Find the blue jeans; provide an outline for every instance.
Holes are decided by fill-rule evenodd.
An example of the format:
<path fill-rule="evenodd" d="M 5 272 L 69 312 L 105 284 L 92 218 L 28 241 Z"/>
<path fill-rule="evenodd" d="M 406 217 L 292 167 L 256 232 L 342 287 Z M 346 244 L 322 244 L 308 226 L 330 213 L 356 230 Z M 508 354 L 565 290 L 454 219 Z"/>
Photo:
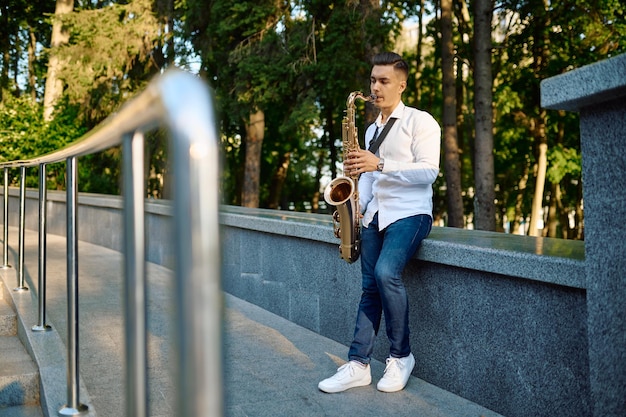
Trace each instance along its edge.
<path fill-rule="evenodd" d="M 378 228 L 378 216 L 377 214 L 367 228 L 363 227 L 361 238 L 362 293 L 357 316 L 354 337 L 349 352 L 349 359 L 366 364 L 370 363 L 375 339 L 379 329 L 382 315 L 384 312 L 387 336 L 390 342 L 390 355 L 399 358 L 408 356 L 411 352 L 409 340 L 408 297 L 401 275 L 408 261 L 414 254 L 422 241 L 430 232 L 432 225 L 432 218 L 428 215 L 418 215 L 398 220 L 380 232 Z"/>

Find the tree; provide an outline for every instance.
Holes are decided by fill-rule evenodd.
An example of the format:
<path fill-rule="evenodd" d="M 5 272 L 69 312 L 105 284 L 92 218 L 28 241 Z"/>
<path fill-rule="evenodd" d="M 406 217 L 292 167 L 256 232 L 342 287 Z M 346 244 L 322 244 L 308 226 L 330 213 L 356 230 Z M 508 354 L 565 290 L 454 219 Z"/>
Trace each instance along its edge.
<path fill-rule="evenodd" d="M 456 89 L 455 64 L 455 50 L 453 41 L 452 8 L 452 0 L 441 0 L 441 32 L 442 54 L 443 96 L 443 131 L 444 153 L 444 164 L 446 176 L 446 191 L 448 206 L 448 226 L 461 228 L 464 226 L 461 178 L 461 168 L 457 138 Z"/>
<path fill-rule="evenodd" d="M 172 35 L 166 33 L 159 18 L 152 10 L 153 0 L 132 0 L 126 3 L 108 5 L 101 8 L 82 8 L 63 18 L 63 22 L 70 35 L 69 41 L 54 52 L 64 64 L 60 67 L 57 77 L 64 81 L 66 86 L 64 93 L 68 99 L 68 104 L 79 105 L 83 111 L 82 116 L 89 127 L 94 126 L 115 110 L 135 93 L 143 88 L 151 78 L 162 70 L 165 61 L 154 57 L 161 57 L 164 39 Z"/>
<path fill-rule="evenodd" d="M 547 158 L 548 144 L 546 132 L 546 110 L 540 108 L 537 113 L 530 118 L 530 128 L 531 136 L 534 138 L 537 150 L 536 181 L 528 234 L 531 236 L 539 236 L 538 225 L 540 220 L 541 210 L 543 206 L 545 181 L 547 168 Z M 533 61 L 533 72 L 538 75 L 544 72 L 548 64 L 549 54 L 549 38 L 547 34 L 547 30 L 551 25 L 548 9 L 549 5 L 547 0 L 543 0 L 543 9 L 536 10 L 535 18 L 538 24 L 534 26 L 532 56 Z M 538 83 L 533 87 L 538 90 Z"/>
<path fill-rule="evenodd" d="M 581 12 L 579 5 L 537 2 L 523 2 L 511 7 L 510 20 L 508 34 L 503 42 L 504 47 L 498 49 L 503 70 L 500 83 L 502 91 L 506 85 L 508 97 L 516 97 L 505 104 L 512 118 L 507 132 L 503 124 L 509 117 L 500 117 L 500 135 L 517 136 L 517 145 L 508 145 L 509 149 L 516 149 L 518 161 L 512 166 L 518 167 L 518 193 L 516 207 L 520 208 L 515 215 L 522 220 L 530 214 L 529 235 L 539 235 L 538 224 L 544 202 L 557 198 L 557 189 L 551 183 L 547 188 L 545 182 L 549 156 L 552 152 L 549 144 L 558 138 L 559 124 L 566 123 L 571 134 L 563 138 L 574 148 L 579 148 L 575 116 L 548 112 L 541 108 L 539 101 L 539 82 L 544 78 L 588 62 L 589 55 L 577 64 L 571 62 L 586 53 L 580 40 L 590 41 L 585 37 L 581 37 L 579 33 L 590 33 L 579 20 L 596 19 L 595 13 Z M 562 207 L 562 215 L 552 211 L 553 217 L 564 219 L 569 211 L 579 211 L 581 200 L 572 207 Z M 562 187 L 572 189 L 568 194 L 573 196 L 579 194 L 572 184 L 581 180 L 568 177 L 569 184 L 563 182 Z M 548 225 L 551 221 L 549 211 L 543 215 Z M 553 196 L 544 192 L 544 188 L 553 192 Z M 551 228 L 545 227 L 543 232 L 547 234 Z M 570 30 L 564 31 L 564 26 Z M 580 5 L 583 9 L 588 6 Z"/>
<path fill-rule="evenodd" d="M 495 191 L 493 141 L 492 72 L 491 50 L 492 46 L 491 38 L 492 34 L 491 25 L 493 14 L 493 0 L 475 0 L 474 5 L 474 94 L 475 131 L 475 146 L 474 173 L 476 190 L 475 197 L 475 210 L 474 217 L 476 229 L 494 231 L 496 230 L 495 206 Z"/>
<path fill-rule="evenodd" d="M 53 24 L 50 46 L 50 50 L 44 97 L 44 120 L 51 121 L 55 105 L 63 93 L 63 82 L 59 75 L 64 64 L 58 53 L 58 49 L 63 45 L 67 44 L 69 40 L 69 32 L 63 21 L 64 16 L 72 12 L 74 5 L 74 0 L 57 0 Z"/>
<path fill-rule="evenodd" d="M 226 123 L 232 122 L 237 127 L 242 125 L 246 128 L 238 133 L 244 138 L 242 142 L 244 151 L 243 168 L 242 173 L 246 183 L 240 192 L 241 197 L 237 200 L 247 207 L 258 207 L 258 189 L 260 170 L 260 154 L 265 128 L 265 119 L 261 109 L 250 105 L 251 100 L 241 100 L 241 92 L 236 93 L 237 63 L 250 56 L 251 48 L 256 47 L 257 41 L 261 40 L 266 31 L 262 29 L 267 23 L 267 8 L 270 2 L 265 2 L 255 8 L 249 3 L 237 4 L 218 0 L 206 8 L 204 2 L 189 2 L 187 29 L 196 45 L 201 45 L 202 71 L 216 82 L 217 94 L 225 111 Z M 217 41 L 229 48 L 218 48 Z M 246 84 L 250 81 L 246 79 L 242 84 Z"/>
<path fill-rule="evenodd" d="M 55 22 L 61 25 L 68 40 L 50 49 L 49 74 L 54 74 L 47 81 L 44 104 L 45 111 L 74 114 L 75 121 L 88 129 L 95 126 L 146 85 L 149 80 L 175 58 L 163 56 L 163 45 L 169 34 L 164 30 L 162 21 L 152 10 L 153 0 L 133 0 L 122 4 L 113 3 L 99 8 L 88 3 L 72 12 L 55 18 Z M 115 194 L 120 192 L 120 148 L 112 148 L 100 153 L 82 157 L 79 166 L 79 188 L 83 191 L 98 191 Z M 148 189 L 148 195 L 162 195 L 163 181 L 149 183 L 160 186 L 158 190 Z M 160 154 L 164 152 L 163 146 L 157 149 L 150 146 L 150 157 L 158 159 Z M 154 173 L 161 165 L 153 162 L 148 164 L 148 172 Z M 63 86 L 63 96 L 53 100 L 56 90 L 59 85 Z M 165 175 L 162 170 L 156 175 Z M 163 141 L 156 142 L 163 145 Z"/>
<path fill-rule="evenodd" d="M 4 0 L 0 5 L 0 101 L 3 94 L 9 92 L 15 96 L 18 96 L 25 92 L 30 94 L 33 99 L 37 99 L 37 81 L 44 78 L 45 64 L 40 58 L 38 45 L 46 46 L 50 38 L 50 29 L 48 20 L 45 16 L 54 12 L 55 3 L 43 0 Z"/>
<path fill-rule="evenodd" d="M 346 99 L 351 91 L 369 92 L 370 60 L 374 54 L 391 47 L 392 41 L 389 34 L 398 33 L 400 29 L 399 10 L 388 4 L 391 11 L 385 16 L 385 10 L 381 8 L 379 2 L 368 0 L 349 0 L 344 3 L 331 1 L 313 2 L 307 6 L 309 14 L 315 16 L 317 61 L 312 78 L 312 86 L 321 110 L 324 135 L 323 147 L 328 150 L 327 156 L 330 161 L 330 174 L 334 179 L 340 167 L 341 139 L 341 121 L 345 113 Z M 365 128 L 377 115 L 377 111 L 371 106 L 363 106 L 359 103 L 357 125 Z M 360 139 L 365 129 L 360 129 Z"/>
<path fill-rule="evenodd" d="M 263 111 L 259 110 L 253 110 L 250 114 L 249 120 L 246 124 L 246 130 L 244 182 L 241 201 L 243 207 L 259 207 L 259 191 L 260 173 L 261 151 L 264 137 L 265 127 L 265 116 Z"/>
<path fill-rule="evenodd" d="M 482 187 L 495 192 L 497 226 L 514 232 L 542 210 L 532 210 L 533 200 L 545 209 L 543 235 L 582 238 L 583 228 L 580 158 L 576 114 L 542 111 L 539 101 L 539 82 L 546 77 L 626 51 L 625 6 L 618 2 L 552 2 L 500 0 L 495 8 L 492 35 L 479 42 L 490 29 L 483 18 L 485 32 L 480 30 L 480 4 L 463 1 L 444 4 L 449 10 L 450 35 L 442 33 L 441 19 L 428 19 L 439 6 L 430 1 L 319 0 L 311 3 L 298 0 L 231 1 L 221 0 L 133 0 L 78 3 L 73 12 L 49 19 L 54 3 L 43 0 L 7 0 L 0 5 L 0 83 L 2 87 L 2 157 L 24 158 L 57 148 L 95 125 L 143 87 L 152 76 L 173 64 L 189 68 L 199 59 L 199 73 L 215 87 L 224 159 L 222 189 L 225 203 L 242 204 L 243 195 L 252 196 L 257 206 L 306 211 L 328 210 L 318 202 L 321 186 L 341 168 L 340 124 L 348 92 L 368 89 L 369 59 L 378 50 L 395 50 L 403 21 L 421 21 L 417 39 L 402 54 L 411 63 L 405 103 L 431 112 L 449 132 L 454 129 L 458 160 L 448 168 L 445 162 L 434 188 L 435 218 L 453 217 L 453 204 L 445 203 L 451 187 L 445 185 L 458 172 L 463 216 L 475 219 L 475 227 L 480 229 L 481 202 L 494 201 L 493 196 L 480 197 Z M 118 149 L 88 157 L 79 165 L 81 190 L 118 192 Z M 148 171 L 151 196 L 167 197 L 167 153 L 159 131 L 149 142 L 150 167 Z M 65 83 L 50 122 L 42 123 L 42 96 L 48 57 L 57 56 L 62 65 L 56 77 Z M 70 36 L 68 42 L 52 49 L 50 22 L 61 22 Z M 376 111 L 359 103 L 357 120 L 361 133 Z M 485 185 L 482 170 L 491 166 L 480 157 L 492 153 L 494 178 Z M 482 132 L 493 134 L 493 151 L 482 150 Z M 264 125 L 252 138 L 251 116 L 259 118 L 262 110 Z M 51 167 L 50 183 L 62 184 L 63 170 Z M 255 179 L 251 192 L 242 193 L 244 178 Z M 483 92 L 481 78 L 491 70 L 492 75 Z M 545 181 L 538 177 L 540 163 L 545 164 Z M 446 63 L 444 57 L 441 39 L 446 38 Z M 482 97 L 491 89 L 492 99 Z M 27 92 L 31 101 L 21 101 Z M 476 206 L 471 202 L 476 189 Z"/>
<path fill-rule="evenodd" d="M 4 91 L 9 89 L 10 85 L 10 73 L 12 61 L 11 56 L 13 52 L 14 56 L 15 49 L 11 42 L 11 38 L 17 38 L 17 26 L 15 19 L 11 19 L 11 15 L 10 11 L 15 10 L 15 5 L 8 2 L 3 2 L 0 6 L 0 50 L 2 54 L 2 66 L 0 69 L 0 99 Z"/>

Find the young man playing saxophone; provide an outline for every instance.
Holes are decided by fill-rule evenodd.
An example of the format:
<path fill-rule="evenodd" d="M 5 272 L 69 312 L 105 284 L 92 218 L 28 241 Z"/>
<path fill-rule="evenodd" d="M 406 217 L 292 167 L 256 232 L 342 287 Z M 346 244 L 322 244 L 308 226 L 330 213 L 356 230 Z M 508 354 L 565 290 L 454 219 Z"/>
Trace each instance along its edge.
<path fill-rule="evenodd" d="M 354 387 L 369 385 L 371 381 L 370 361 L 383 312 L 385 317 L 386 332 L 391 346 L 384 375 L 377 385 L 377 389 L 384 392 L 404 390 L 415 364 L 409 343 L 408 298 L 401 276 L 406 264 L 412 257 L 422 241 L 430 232 L 432 224 L 432 186 L 439 172 L 441 128 L 430 114 L 404 105 L 401 99 L 408 77 L 408 65 L 398 54 L 387 52 L 376 55 L 372 61 L 370 92 L 376 96 L 374 103 L 380 111 L 376 120 L 365 132 L 365 142 L 369 150 L 350 151 L 344 162 L 344 173 L 349 174 L 361 174 L 359 181 L 360 208 L 363 213 L 361 244 L 362 293 L 357 315 L 354 336 L 348 355 L 349 361 L 338 369 L 336 374 L 320 382 L 318 386 L 321 391 L 332 393 L 341 392 Z M 387 136 L 372 149 L 371 145 L 388 123 Z"/>

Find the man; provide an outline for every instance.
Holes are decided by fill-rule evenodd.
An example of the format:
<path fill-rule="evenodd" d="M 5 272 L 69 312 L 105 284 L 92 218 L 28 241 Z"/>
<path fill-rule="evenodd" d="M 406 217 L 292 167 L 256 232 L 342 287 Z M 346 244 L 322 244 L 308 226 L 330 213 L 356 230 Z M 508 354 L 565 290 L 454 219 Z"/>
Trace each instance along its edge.
<path fill-rule="evenodd" d="M 372 61 L 370 92 L 376 95 L 375 104 L 380 112 L 375 122 L 366 130 L 365 141 L 369 150 L 358 150 L 347 155 L 343 165 L 346 175 L 354 173 L 361 174 L 359 181 L 360 204 L 362 212 L 361 258 L 362 278 L 362 294 L 358 310 L 353 341 L 349 350 L 349 362 L 339 368 L 336 374 L 320 382 L 318 386 L 321 391 L 332 393 L 341 392 L 354 387 L 369 385 L 371 381 L 370 361 L 383 312 L 390 348 L 384 375 L 377 385 L 377 389 L 384 392 L 396 392 L 405 388 L 415 364 L 409 343 L 408 298 L 401 276 L 406 264 L 416 251 L 421 242 L 430 232 L 432 224 L 432 186 L 439 172 L 441 128 L 430 114 L 404 105 L 401 99 L 408 77 L 408 65 L 398 54 L 387 52 L 376 55 Z M 384 133 L 387 125 L 387 133 L 382 142 L 377 137 Z"/>

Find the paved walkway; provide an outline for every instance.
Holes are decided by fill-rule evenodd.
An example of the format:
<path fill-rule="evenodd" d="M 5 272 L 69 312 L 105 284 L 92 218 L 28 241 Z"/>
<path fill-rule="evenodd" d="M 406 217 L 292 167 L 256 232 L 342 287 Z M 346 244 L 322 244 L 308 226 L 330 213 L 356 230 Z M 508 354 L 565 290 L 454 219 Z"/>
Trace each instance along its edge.
<path fill-rule="evenodd" d="M 406 389 L 400 393 L 386 394 L 376 391 L 375 383 L 383 373 L 384 365 L 378 361 L 372 364 L 374 383 L 367 387 L 358 388 L 339 394 L 324 394 L 317 389 L 318 381 L 330 375 L 345 361 L 346 347 L 235 297 L 225 294 L 225 365 L 225 415 L 234 417 L 253 416 L 358 416 L 493 417 L 497 414 L 412 377 Z M 124 416 L 124 397 L 122 295 L 122 257 L 120 253 L 80 241 L 79 256 L 80 371 L 83 383 L 79 398 L 90 407 L 90 415 L 107 416 Z M 172 274 L 170 270 L 150 263 L 148 267 L 149 374 L 150 416 L 176 416 L 170 364 L 170 354 Z M 49 235 L 47 269 L 47 320 L 58 334 L 63 344 L 66 340 L 66 247 L 64 238 Z M 13 295 L 20 305 L 31 304 L 35 313 L 37 304 L 37 232 L 26 231 L 25 277 L 30 291 Z M 10 244 L 9 263 L 16 266 L 17 229 L 10 227 Z M 17 286 L 16 271 L 11 269 L 1 272 L 8 288 Z M 61 392 L 62 402 L 66 386 L 65 375 L 59 375 L 51 392 Z M 60 402 L 49 407 L 57 410 L 64 404 Z M 25 322 L 24 326 L 29 329 L 34 323 Z"/>

